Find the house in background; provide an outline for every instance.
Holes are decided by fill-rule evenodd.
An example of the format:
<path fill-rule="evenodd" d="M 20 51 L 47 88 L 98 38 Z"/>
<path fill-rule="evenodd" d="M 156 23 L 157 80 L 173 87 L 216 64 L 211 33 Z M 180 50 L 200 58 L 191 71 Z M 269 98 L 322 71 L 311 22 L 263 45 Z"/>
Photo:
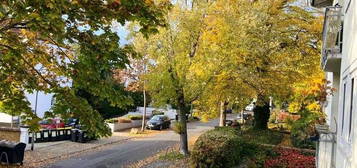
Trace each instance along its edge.
<path fill-rule="evenodd" d="M 356 84 L 357 76 L 357 0 L 310 0 L 313 7 L 325 9 L 325 15 L 323 33 L 323 40 L 321 64 L 322 69 L 326 72 L 326 76 L 327 80 L 331 81 L 330 85 L 337 90 L 327 98 L 324 111 L 327 117 L 325 126 L 318 126 L 317 129 L 320 134 L 317 159 L 317 168 L 357 168 L 357 128 L 355 127 L 357 124 L 356 118 L 357 112 Z"/>
<path fill-rule="evenodd" d="M 46 94 L 43 92 L 37 92 L 39 93 L 33 92 L 35 93 L 26 93 L 26 97 L 27 99 L 31 104 L 31 108 L 34 112 L 36 108 L 36 113 L 38 117 L 44 117 L 44 113 L 47 111 L 49 111 L 53 103 L 53 94 Z M 13 122 L 18 123 L 19 117 L 17 116 L 13 116 L 0 112 L 0 123 L 11 123 Z M 37 96 L 37 109 L 36 106 L 36 94 Z"/>

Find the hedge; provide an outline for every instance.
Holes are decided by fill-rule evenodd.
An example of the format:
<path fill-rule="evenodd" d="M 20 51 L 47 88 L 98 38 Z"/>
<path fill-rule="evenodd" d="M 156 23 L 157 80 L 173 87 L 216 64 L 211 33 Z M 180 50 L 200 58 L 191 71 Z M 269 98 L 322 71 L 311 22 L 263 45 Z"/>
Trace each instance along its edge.
<path fill-rule="evenodd" d="M 127 118 L 131 120 L 142 120 L 143 116 L 141 115 L 128 115 Z"/>
<path fill-rule="evenodd" d="M 123 118 L 119 118 L 118 121 L 120 123 L 130 123 L 133 122 L 129 119 Z"/>
<path fill-rule="evenodd" d="M 219 168 L 232 167 L 236 166 L 246 157 L 253 155 L 257 149 L 257 146 L 245 141 L 237 135 L 240 133 L 236 129 L 229 127 L 220 127 L 213 130 L 208 131 L 200 136 L 196 142 L 193 149 L 191 156 L 190 161 L 191 166 L 195 168 Z"/>
<path fill-rule="evenodd" d="M 160 111 L 154 110 L 153 109 L 152 114 L 153 116 L 158 115 L 164 115 L 165 113 Z"/>

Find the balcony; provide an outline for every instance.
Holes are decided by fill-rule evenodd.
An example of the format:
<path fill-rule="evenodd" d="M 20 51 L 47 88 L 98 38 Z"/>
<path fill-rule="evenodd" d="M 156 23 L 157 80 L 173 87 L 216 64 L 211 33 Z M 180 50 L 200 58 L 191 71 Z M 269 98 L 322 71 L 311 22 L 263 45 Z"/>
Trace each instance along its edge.
<path fill-rule="evenodd" d="M 334 5 L 333 4 L 333 0 L 311 0 L 311 6 L 318 8 L 322 8 L 326 7 Z"/>
<path fill-rule="evenodd" d="M 322 51 L 321 66 L 324 71 L 331 72 L 340 72 L 342 54 L 342 50 L 343 44 L 342 46 L 343 38 L 343 23 L 341 19 L 341 7 L 339 6 L 333 6 L 335 7 L 330 7 L 326 8 L 324 21 L 323 38 Z"/>

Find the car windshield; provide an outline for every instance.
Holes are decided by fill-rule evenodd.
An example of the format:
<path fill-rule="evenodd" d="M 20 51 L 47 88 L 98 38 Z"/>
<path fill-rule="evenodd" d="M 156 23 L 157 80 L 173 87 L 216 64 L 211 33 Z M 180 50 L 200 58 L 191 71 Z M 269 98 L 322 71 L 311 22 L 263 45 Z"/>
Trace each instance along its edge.
<path fill-rule="evenodd" d="M 154 116 L 150 119 L 153 120 L 157 121 L 162 120 L 162 117 L 160 116 Z"/>
<path fill-rule="evenodd" d="M 74 118 L 73 118 L 69 118 L 67 121 L 68 124 L 74 123 L 78 120 Z"/>
<path fill-rule="evenodd" d="M 38 123 L 44 125 L 46 124 L 48 124 L 51 123 L 47 120 L 43 120 Z"/>

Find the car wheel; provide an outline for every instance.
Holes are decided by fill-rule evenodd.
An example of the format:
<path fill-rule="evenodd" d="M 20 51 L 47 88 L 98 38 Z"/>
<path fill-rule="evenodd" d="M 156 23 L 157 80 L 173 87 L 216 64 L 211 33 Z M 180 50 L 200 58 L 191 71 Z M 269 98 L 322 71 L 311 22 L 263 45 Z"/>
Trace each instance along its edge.
<path fill-rule="evenodd" d="M 163 128 L 163 126 L 161 124 L 159 128 L 161 131 Z"/>

